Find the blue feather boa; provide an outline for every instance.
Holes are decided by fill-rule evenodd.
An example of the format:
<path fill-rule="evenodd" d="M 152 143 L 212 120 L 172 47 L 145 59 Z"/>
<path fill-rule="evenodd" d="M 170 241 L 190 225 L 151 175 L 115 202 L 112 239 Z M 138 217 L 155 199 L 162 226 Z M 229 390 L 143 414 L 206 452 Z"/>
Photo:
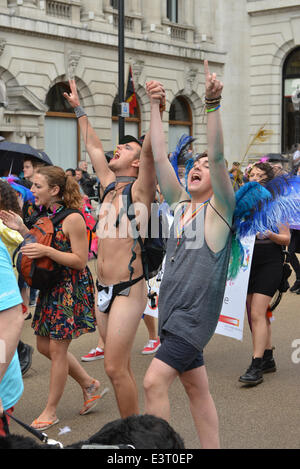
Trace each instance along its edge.
<path fill-rule="evenodd" d="M 186 134 L 183 134 L 180 138 L 177 144 L 176 148 L 170 157 L 170 161 L 173 167 L 176 174 L 178 180 L 180 181 L 178 173 L 178 159 L 181 153 L 195 140 L 194 137 L 192 137 Z"/>
<path fill-rule="evenodd" d="M 234 226 L 235 232 L 233 237 L 230 263 L 228 273 L 228 278 L 234 279 L 243 263 L 244 256 L 243 247 L 240 240 L 244 237 L 254 235 L 268 231 L 272 231 L 278 234 L 278 226 L 282 224 L 300 226 L 300 176 L 287 175 L 277 177 L 272 180 L 264 187 L 258 183 L 254 182 L 247 183 L 238 190 L 235 195 L 236 199 L 236 208 L 234 214 Z"/>
<path fill-rule="evenodd" d="M 234 222 L 237 235 L 240 239 L 241 237 L 258 234 L 258 232 L 263 233 L 269 230 L 278 233 L 278 225 L 300 225 L 300 176 L 279 176 L 270 181 L 265 187 L 261 186 L 257 183 L 246 183 L 236 194 L 236 209 L 234 215 Z"/>
<path fill-rule="evenodd" d="M 34 203 L 35 199 L 31 191 L 26 187 L 20 184 L 18 184 L 19 178 L 18 178 L 14 176 L 9 176 L 7 177 L 3 177 L 0 179 L 4 180 L 9 183 L 14 190 L 20 194 L 24 202 L 30 201 L 30 202 Z"/>

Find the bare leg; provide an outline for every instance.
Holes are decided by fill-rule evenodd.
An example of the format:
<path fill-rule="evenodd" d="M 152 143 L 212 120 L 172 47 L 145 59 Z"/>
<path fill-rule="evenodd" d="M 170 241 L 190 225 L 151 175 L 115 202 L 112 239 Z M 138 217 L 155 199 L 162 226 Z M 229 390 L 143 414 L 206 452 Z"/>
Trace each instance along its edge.
<path fill-rule="evenodd" d="M 48 351 L 51 362 L 50 385 L 47 403 L 45 409 L 40 415 L 37 420 L 41 422 L 47 422 L 55 420 L 57 418 L 56 413 L 57 406 L 64 391 L 69 369 L 67 353 L 70 341 L 64 340 L 56 341 L 43 337 L 38 337 L 37 343 L 39 348 L 39 343 L 43 341 L 43 347 L 48 347 Z M 32 424 L 35 428 L 39 428 L 39 423 L 36 422 Z M 46 340 L 48 343 L 46 346 Z"/>
<path fill-rule="evenodd" d="M 147 328 L 149 337 L 149 340 L 155 340 L 157 339 L 156 326 L 156 319 L 152 316 L 145 314 L 144 317 L 144 322 Z"/>
<path fill-rule="evenodd" d="M 130 295 L 128 297 L 122 296 L 116 297 L 109 313 L 108 318 L 103 318 L 104 314 L 98 316 L 102 333 L 105 338 L 105 351 L 104 364 L 106 372 L 110 379 L 113 385 L 121 417 L 124 418 L 130 415 L 139 413 L 138 398 L 137 388 L 131 367 L 130 360 L 131 352 L 136 333 L 141 317 L 146 305 L 145 285 L 144 282 L 139 282 L 131 287 Z"/>
<path fill-rule="evenodd" d="M 157 416 L 168 421 L 170 417 L 170 407 L 168 393 L 170 386 L 178 375 L 177 371 L 159 359 L 154 358 L 149 367 L 144 378 L 145 406 L 145 413 Z"/>
<path fill-rule="evenodd" d="M 257 358 L 263 356 L 265 350 L 268 346 L 270 340 L 271 334 L 270 332 L 271 326 L 266 314 L 268 306 L 271 300 L 271 297 L 256 293 L 252 295 L 251 308 L 252 333 L 253 349 L 253 357 Z"/>
<path fill-rule="evenodd" d="M 85 402 L 90 396 L 91 386 L 94 385 L 96 391 L 99 389 L 100 385 L 99 381 L 93 379 L 85 370 L 76 359 L 68 350 L 71 341 L 63 340 L 52 340 L 47 337 L 37 336 L 37 348 L 39 352 L 48 358 L 51 362 L 50 387 L 47 405 L 45 409 L 38 419 L 38 420 L 45 421 L 53 420 L 56 416 L 56 408 L 64 390 L 68 374 L 81 386 L 83 393 L 83 398 Z"/>
<path fill-rule="evenodd" d="M 190 404 L 190 408 L 201 445 L 203 449 L 216 449 L 220 448 L 219 435 L 219 428 L 217 412 L 215 406 L 215 405 L 209 390 L 208 380 L 205 366 L 202 366 L 186 372 L 179 376 L 189 398 Z"/>

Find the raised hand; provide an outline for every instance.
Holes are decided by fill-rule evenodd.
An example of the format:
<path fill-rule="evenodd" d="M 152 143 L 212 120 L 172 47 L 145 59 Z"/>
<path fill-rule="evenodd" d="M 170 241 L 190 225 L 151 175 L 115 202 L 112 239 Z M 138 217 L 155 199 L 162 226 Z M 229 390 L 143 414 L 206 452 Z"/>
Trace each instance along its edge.
<path fill-rule="evenodd" d="M 69 82 L 70 89 L 71 91 L 70 93 L 64 92 L 63 95 L 67 100 L 71 106 L 72 107 L 74 108 L 80 105 L 80 103 L 77 91 L 76 83 L 74 79 L 70 79 Z"/>
<path fill-rule="evenodd" d="M 17 231 L 21 231 L 24 225 L 22 218 L 19 215 L 12 211 L 7 211 L 1 210 L 0 213 L 0 218 L 7 227 L 13 230 Z"/>
<path fill-rule="evenodd" d="M 147 83 L 146 84 L 146 91 L 149 98 L 152 102 L 158 101 L 161 106 L 165 106 L 165 91 L 163 86 L 160 82 L 156 81 L 151 81 Z"/>
<path fill-rule="evenodd" d="M 206 95 L 205 93 L 206 98 L 213 99 L 211 98 L 216 98 L 220 97 L 223 89 L 223 83 L 219 80 L 217 78 L 216 73 L 210 73 L 208 62 L 207 60 L 204 60 L 205 83 Z"/>

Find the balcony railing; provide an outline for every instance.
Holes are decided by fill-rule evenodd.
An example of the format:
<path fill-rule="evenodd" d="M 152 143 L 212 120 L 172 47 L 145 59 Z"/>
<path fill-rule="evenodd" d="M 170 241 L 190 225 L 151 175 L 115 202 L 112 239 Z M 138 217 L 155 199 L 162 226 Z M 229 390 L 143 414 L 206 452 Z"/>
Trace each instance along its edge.
<path fill-rule="evenodd" d="M 171 38 L 175 40 L 185 41 L 186 39 L 186 34 L 187 30 L 184 28 L 177 26 L 172 25 L 171 28 Z"/>
<path fill-rule="evenodd" d="M 69 19 L 71 18 L 71 5 L 67 3 L 60 2 L 53 0 L 47 0 L 46 3 L 46 13 L 49 15 L 60 18 Z"/>
<path fill-rule="evenodd" d="M 134 27 L 133 20 L 133 18 L 129 17 L 125 17 L 124 20 L 124 26 L 125 30 L 132 31 L 133 31 Z M 115 28 L 118 28 L 118 14 L 114 14 L 113 12 L 113 24 Z"/>

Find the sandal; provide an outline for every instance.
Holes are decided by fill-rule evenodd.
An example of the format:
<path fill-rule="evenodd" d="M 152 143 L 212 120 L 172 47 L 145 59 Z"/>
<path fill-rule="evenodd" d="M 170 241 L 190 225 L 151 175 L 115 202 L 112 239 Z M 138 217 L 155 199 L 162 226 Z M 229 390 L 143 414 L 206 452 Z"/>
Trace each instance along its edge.
<path fill-rule="evenodd" d="M 59 423 L 59 419 L 57 418 L 51 421 L 40 421 L 37 419 L 35 419 L 30 426 L 36 430 L 40 430 L 41 431 L 46 430 L 56 424 Z M 35 425 L 37 426 L 34 426 Z"/>
<path fill-rule="evenodd" d="M 92 394 L 98 390 L 95 387 L 95 380 L 93 380 L 92 385 L 93 389 L 94 388 L 92 392 L 88 393 L 88 398 L 84 403 L 83 407 L 80 411 L 79 414 L 81 415 L 85 415 L 89 413 L 97 404 L 99 399 L 100 399 L 110 390 L 106 387 L 101 393 L 97 394 Z"/>

